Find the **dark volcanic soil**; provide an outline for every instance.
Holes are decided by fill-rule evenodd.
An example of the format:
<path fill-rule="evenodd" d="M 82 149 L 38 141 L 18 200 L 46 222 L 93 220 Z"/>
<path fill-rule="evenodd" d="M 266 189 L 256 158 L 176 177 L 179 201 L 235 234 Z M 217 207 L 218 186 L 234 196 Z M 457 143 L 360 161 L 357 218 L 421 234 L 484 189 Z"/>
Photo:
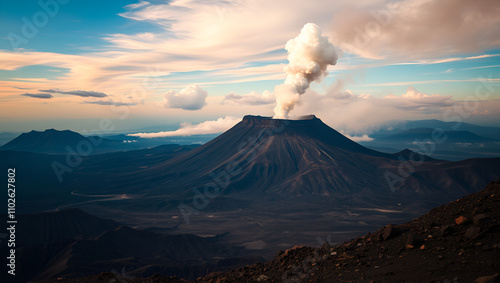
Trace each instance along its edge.
<path fill-rule="evenodd" d="M 214 273 L 198 279 L 194 282 L 402 282 L 471 282 L 479 278 L 491 276 L 490 281 L 475 281 L 479 282 L 499 282 L 500 266 L 500 180 L 491 183 L 483 190 L 434 209 L 425 215 L 403 225 L 389 225 L 365 236 L 334 246 L 325 243 L 321 248 L 295 247 L 286 251 L 280 251 L 271 262 L 252 265 L 228 272 Z M 141 279 L 131 279 L 108 273 L 96 276 L 70 280 L 61 280 L 57 282 L 188 282 L 177 278 L 157 276 Z"/>
<path fill-rule="evenodd" d="M 491 183 L 481 191 L 434 209 L 425 215 L 405 224 L 395 226 L 389 225 L 377 231 L 343 244 L 334 246 L 325 245 L 321 248 L 298 247 L 279 253 L 271 262 L 249 266 L 226 273 L 214 273 L 196 281 L 199 282 L 275 282 L 279 281 L 290 282 L 368 282 L 372 280 L 376 282 L 425 281 L 454 282 L 471 282 L 480 277 L 493 275 L 500 272 L 500 180 Z"/>

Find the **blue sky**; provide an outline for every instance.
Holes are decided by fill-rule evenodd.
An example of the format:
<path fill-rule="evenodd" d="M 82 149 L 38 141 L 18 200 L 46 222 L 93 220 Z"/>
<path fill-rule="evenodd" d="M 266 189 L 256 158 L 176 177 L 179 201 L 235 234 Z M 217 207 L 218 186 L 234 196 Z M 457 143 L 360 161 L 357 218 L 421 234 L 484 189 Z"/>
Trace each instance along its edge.
<path fill-rule="evenodd" d="M 117 130 L 130 130 L 161 125 L 175 125 L 183 122 L 196 123 L 220 118 L 221 130 L 246 114 L 273 115 L 273 91 L 287 76 L 283 69 L 289 63 L 285 46 L 287 41 L 299 35 L 304 24 L 311 22 L 316 24 L 338 51 L 338 63 L 328 67 L 329 74 L 321 80 L 312 82 L 310 87 L 300 98 L 290 117 L 313 113 L 335 128 L 348 132 L 362 133 L 396 119 L 442 119 L 447 110 L 463 107 L 464 100 L 477 100 L 477 105 L 462 117 L 465 121 L 487 125 L 498 125 L 500 113 L 500 55 L 499 8 L 494 1 L 459 1 L 415 0 L 393 1 L 369 0 L 355 4 L 345 1 L 275 1 L 271 3 L 259 0 L 230 1 L 59 1 L 55 0 L 41 1 L 57 11 L 50 16 L 37 1 L 0 1 L 0 86 L 1 114 L 0 131 L 21 131 L 57 127 L 81 131 L 96 128 L 101 119 L 113 119 Z M 38 29 L 33 35 L 25 36 L 26 20 Z M 479 99 L 477 93 L 483 84 L 488 94 Z M 51 98 L 39 98 L 41 93 L 51 93 Z M 16 47 L 12 45 L 16 38 L 24 38 Z M 95 92 L 106 93 L 103 97 L 94 96 Z M 359 38 L 369 39 L 361 45 Z"/>

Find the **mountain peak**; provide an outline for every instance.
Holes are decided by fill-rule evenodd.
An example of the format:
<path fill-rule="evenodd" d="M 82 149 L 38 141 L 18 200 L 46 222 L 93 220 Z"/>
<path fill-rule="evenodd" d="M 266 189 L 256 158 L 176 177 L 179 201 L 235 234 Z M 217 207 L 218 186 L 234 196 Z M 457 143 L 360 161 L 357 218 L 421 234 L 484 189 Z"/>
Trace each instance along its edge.
<path fill-rule="evenodd" d="M 314 115 L 301 116 L 295 119 L 275 119 L 271 117 L 259 116 L 249 115 L 243 116 L 242 124 L 245 125 L 255 127 L 267 127 L 271 126 L 280 127 L 283 125 L 294 127 L 301 126 L 306 126 L 319 125 L 324 123 Z"/>
<path fill-rule="evenodd" d="M 309 114 L 311 115 L 306 115 L 300 116 L 296 118 L 286 119 L 274 119 L 273 117 L 269 117 L 257 115 L 246 115 L 243 117 L 243 121 L 250 120 L 274 120 L 278 121 L 280 120 L 293 121 L 312 120 L 316 119 L 319 120 L 314 114 Z"/>

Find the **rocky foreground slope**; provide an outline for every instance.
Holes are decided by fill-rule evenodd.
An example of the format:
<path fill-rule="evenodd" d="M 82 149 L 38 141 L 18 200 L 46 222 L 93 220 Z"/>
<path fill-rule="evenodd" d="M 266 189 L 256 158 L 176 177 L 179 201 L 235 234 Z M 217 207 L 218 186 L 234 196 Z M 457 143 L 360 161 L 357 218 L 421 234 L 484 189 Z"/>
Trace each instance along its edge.
<path fill-rule="evenodd" d="M 198 279 L 194 282 L 402 282 L 499 282 L 500 264 L 500 180 L 491 183 L 483 190 L 434 209 L 425 215 L 403 225 L 389 225 L 369 234 L 342 244 L 332 246 L 326 243 L 320 248 L 314 248 L 302 246 L 279 252 L 271 262 L 252 265 L 228 272 L 214 273 Z M 127 278 L 126 274 L 103 273 L 86 279 L 59 279 L 63 282 L 188 282 L 181 279 L 156 275 L 148 278 Z"/>
<path fill-rule="evenodd" d="M 269 263 L 250 266 L 227 273 L 210 274 L 197 282 L 245 282 L 268 281 L 303 282 L 368 282 L 372 280 L 376 282 L 423 281 L 455 282 L 471 282 L 480 277 L 493 276 L 500 271 L 500 180 L 489 184 L 484 190 L 434 209 L 425 215 L 405 224 L 399 225 L 389 225 L 375 232 L 334 247 L 324 244 L 322 248 L 297 247 L 280 253 Z"/>

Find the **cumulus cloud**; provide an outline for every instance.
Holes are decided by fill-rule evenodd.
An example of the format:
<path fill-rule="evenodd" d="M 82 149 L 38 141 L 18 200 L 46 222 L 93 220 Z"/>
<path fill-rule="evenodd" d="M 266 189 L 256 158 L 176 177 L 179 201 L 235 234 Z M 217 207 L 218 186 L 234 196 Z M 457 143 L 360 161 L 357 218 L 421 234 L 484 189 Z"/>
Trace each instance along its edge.
<path fill-rule="evenodd" d="M 205 101 L 208 93 L 197 85 L 189 85 L 183 89 L 178 92 L 170 91 L 164 94 L 164 98 L 163 105 L 168 108 L 178 108 L 186 110 L 198 110 L 202 108 L 206 105 Z"/>
<path fill-rule="evenodd" d="M 307 23 L 302 29 L 299 35 L 287 42 L 285 48 L 288 52 L 288 59 L 289 63 L 284 69 L 287 75 L 285 82 L 283 84 L 276 86 L 274 93 L 276 98 L 276 105 L 274 109 L 275 114 L 274 118 L 282 119 L 287 118 L 290 111 L 294 109 L 295 105 L 299 100 L 301 95 L 309 88 L 311 82 L 316 81 L 321 81 L 328 73 L 326 68 L 330 65 L 336 65 L 338 57 L 336 48 L 329 42 L 327 37 L 323 36 L 318 25 L 311 23 Z"/>
<path fill-rule="evenodd" d="M 80 90 L 68 91 L 64 91 L 56 89 L 50 89 L 46 90 L 39 90 L 40 92 L 51 93 L 56 93 L 60 94 L 73 95 L 83 97 L 93 97 L 100 98 L 109 96 L 102 92 L 90 91 Z"/>
<path fill-rule="evenodd" d="M 129 136 L 134 136 L 144 138 L 173 137 L 171 136 L 186 136 L 208 134 L 220 133 L 225 131 L 232 127 L 242 120 L 238 118 L 230 116 L 226 116 L 226 117 L 215 120 L 204 121 L 204 122 L 197 124 L 188 123 L 186 122 L 181 124 L 180 128 L 174 131 L 166 131 L 154 133 L 143 133 L 129 134 Z"/>
<path fill-rule="evenodd" d="M 136 102 L 125 102 L 109 100 L 91 100 L 89 101 L 85 101 L 81 103 L 83 104 L 87 104 L 104 105 L 123 106 L 134 106 L 139 104 Z"/>
<path fill-rule="evenodd" d="M 226 95 L 225 96 L 222 102 L 223 104 L 228 103 L 233 103 L 243 105 L 264 105 L 271 104 L 275 102 L 275 98 L 273 93 L 266 90 L 262 93 L 258 93 L 253 91 L 247 94 L 239 95 L 232 92 Z"/>
<path fill-rule="evenodd" d="M 26 96 L 35 98 L 48 99 L 49 99 L 53 97 L 51 94 L 47 93 L 24 93 L 19 95 Z"/>
<path fill-rule="evenodd" d="M 403 0 L 403 1 L 383 3 L 363 9 L 358 8 L 346 9 L 335 14 L 333 20 L 332 38 L 343 49 L 368 58 L 413 59 L 434 58 L 438 56 L 454 54 L 462 54 L 487 50 L 500 46 L 500 17 L 500 7 L 497 0 L 479 0 L 475 1 L 463 0 Z"/>

